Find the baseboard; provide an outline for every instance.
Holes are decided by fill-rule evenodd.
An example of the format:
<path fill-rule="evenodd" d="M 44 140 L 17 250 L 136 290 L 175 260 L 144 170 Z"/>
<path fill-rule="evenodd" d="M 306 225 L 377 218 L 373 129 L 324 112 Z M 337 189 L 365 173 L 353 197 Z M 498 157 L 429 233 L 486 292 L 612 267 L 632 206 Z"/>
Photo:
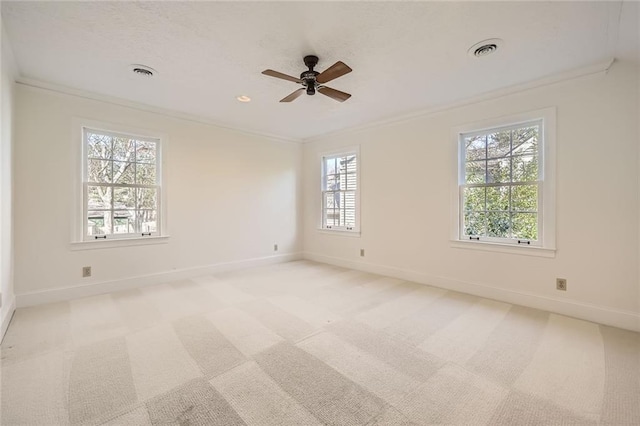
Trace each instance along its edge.
<path fill-rule="evenodd" d="M 559 299 L 484 285 L 430 275 L 419 272 L 383 265 L 345 259 L 308 252 L 303 252 L 303 258 L 309 260 L 392 277 L 482 297 L 543 310 L 594 322 L 634 331 L 640 331 L 640 314 L 635 312 L 618 310 L 612 308 L 564 299 Z"/>
<path fill-rule="evenodd" d="M 5 335 L 14 313 L 16 308 L 16 299 L 14 296 L 8 303 L 8 308 L 2 312 L 2 316 L 0 320 L 0 343 L 1 343 Z M 3 303 L 7 303 L 4 300 Z"/>
<path fill-rule="evenodd" d="M 181 269 L 115 280 L 106 281 L 77 286 L 52 289 L 20 294 L 16 295 L 16 304 L 18 308 L 74 299 L 147 286 L 167 282 L 185 279 L 227 271 L 245 268 L 255 267 L 298 260 L 302 258 L 301 253 L 291 253 L 209 265 L 198 267 Z"/>

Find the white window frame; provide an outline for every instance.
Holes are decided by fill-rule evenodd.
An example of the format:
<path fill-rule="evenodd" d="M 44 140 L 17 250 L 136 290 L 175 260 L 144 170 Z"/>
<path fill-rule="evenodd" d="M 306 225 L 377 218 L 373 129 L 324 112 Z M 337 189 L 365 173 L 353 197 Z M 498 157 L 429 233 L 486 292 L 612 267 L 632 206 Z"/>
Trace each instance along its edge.
<path fill-rule="evenodd" d="M 92 120 L 73 118 L 73 126 L 74 142 L 77 147 L 73 170 L 76 170 L 76 189 L 75 213 L 72 217 L 72 233 L 71 250 L 120 247 L 125 246 L 155 244 L 168 242 L 166 179 L 165 155 L 169 137 L 161 133 L 113 123 L 109 123 Z M 87 130 L 114 136 L 134 137 L 138 139 L 157 143 L 156 162 L 156 187 L 158 187 L 157 200 L 157 230 L 148 234 L 137 233 L 129 234 L 111 234 L 104 238 L 97 238 L 87 235 L 87 156 L 85 134 Z"/>
<path fill-rule="evenodd" d="M 341 233 L 345 235 L 360 236 L 360 213 L 361 173 L 361 159 L 359 146 L 354 146 L 331 151 L 327 151 L 320 154 L 319 160 L 321 165 L 320 180 L 320 214 L 319 229 L 324 232 L 331 233 Z M 324 185 L 326 173 L 326 159 L 331 158 L 344 157 L 342 156 L 355 155 L 357 160 L 356 173 L 355 208 L 355 223 L 353 227 L 326 225 L 324 213 L 325 209 L 325 190 Z"/>
<path fill-rule="evenodd" d="M 523 254 L 547 257 L 554 257 L 556 247 L 555 210 L 556 138 L 556 111 L 555 107 L 538 110 L 497 118 L 458 127 L 453 130 L 453 135 L 455 150 L 455 166 L 454 191 L 452 192 L 453 208 L 451 232 L 452 246 L 460 248 L 469 248 L 509 253 Z M 484 237 L 473 239 L 464 235 L 464 212 L 462 187 L 465 183 L 465 149 L 464 138 L 470 135 L 488 133 L 492 131 L 509 129 L 539 122 L 541 127 L 540 133 L 541 141 L 538 148 L 539 173 L 538 180 L 538 240 L 528 242 L 524 240 Z"/>

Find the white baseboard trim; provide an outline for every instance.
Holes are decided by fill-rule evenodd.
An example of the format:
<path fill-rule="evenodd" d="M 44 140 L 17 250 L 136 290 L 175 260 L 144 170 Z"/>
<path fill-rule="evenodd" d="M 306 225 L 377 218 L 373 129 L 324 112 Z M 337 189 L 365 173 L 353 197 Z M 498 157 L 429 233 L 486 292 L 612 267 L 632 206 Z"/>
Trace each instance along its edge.
<path fill-rule="evenodd" d="M 640 314 L 635 312 L 618 310 L 611 308 L 570 300 L 547 297 L 525 292 L 516 291 L 425 274 L 421 272 L 409 270 L 383 265 L 345 259 L 309 252 L 303 252 L 303 258 L 309 260 L 401 279 L 491 299 L 538 309 L 634 331 L 640 331 Z"/>
<path fill-rule="evenodd" d="M 106 281 L 76 286 L 60 288 L 20 294 L 16 294 L 16 304 L 18 308 L 68 300 L 142 287 L 150 285 L 179 280 L 186 279 L 238 269 L 255 267 L 303 259 L 300 252 L 296 253 L 283 254 L 223 263 L 214 264 L 205 266 L 181 269 L 115 280 Z"/>
<path fill-rule="evenodd" d="M 8 308 L 2 312 L 2 316 L 0 320 L 0 343 L 1 343 L 5 335 L 14 313 L 16 308 L 16 299 L 14 296 L 8 303 Z"/>

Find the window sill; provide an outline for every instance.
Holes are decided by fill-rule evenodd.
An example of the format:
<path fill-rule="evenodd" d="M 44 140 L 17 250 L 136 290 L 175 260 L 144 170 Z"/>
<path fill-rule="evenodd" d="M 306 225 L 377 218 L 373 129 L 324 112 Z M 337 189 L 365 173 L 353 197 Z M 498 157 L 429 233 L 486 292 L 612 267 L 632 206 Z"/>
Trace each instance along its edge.
<path fill-rule="evenodd" d="M 135 238 L 117 239 L 105 240 L 87 241 L 71 242 L 70 247 L 71 251 L 82 250 L 102 249 L 135 246 L 144 245 L 167 244 L 170 236 L 165 235 L 163 236 L 153 236 L 141 238 Z"/>
<path fill-rule="evenodd" d="M 360 236 L 360 231 L 351 231 L 339 229 L 333 229 L 319 228 L 317 229 L 318 233 L 330 235 L 338 235 L 342 236 L 359 238 Z"/>
<path fill-rule="evenodd" d="M 519 246 L 489 242 L 477 241 L 451 240 L 450 245 L 451 247 L 456 248 L 478 250 L 511 254 L 531 256 L 551 258 L 555 258 L 556 252 L 556 248 L 550 248 L 526 246 Z"/>

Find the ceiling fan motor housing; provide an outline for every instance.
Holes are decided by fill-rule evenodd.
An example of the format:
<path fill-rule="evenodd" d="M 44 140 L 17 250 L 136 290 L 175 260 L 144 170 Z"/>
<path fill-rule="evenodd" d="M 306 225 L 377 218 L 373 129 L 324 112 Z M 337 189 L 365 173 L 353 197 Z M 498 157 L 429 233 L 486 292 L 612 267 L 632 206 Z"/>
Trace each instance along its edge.
<path fill-rule="evenodd" d="M 300 78 L 302 81 L 302 85 L 306 87 L 306 91 L 308 95 L 314 95 L 317 86 L 316 77 L 319 73 L 315 71 L 305 71 L 305 72 L 301 73 Z"/>
<path fill-rule="evenodd" d="M 319 73 L 313 69 L 317 64 L 319 60 L 317 56 L 313 55 L 309 55 L 304 57 L 304 61 L 305 65 L 310 69 L 300 74 L 300 78 L 302 81 L 303 86 L 305 86 L 307 95 L 314 95 L 316 90 L 317 83 L 316 81 L 316 77 Z"/>

